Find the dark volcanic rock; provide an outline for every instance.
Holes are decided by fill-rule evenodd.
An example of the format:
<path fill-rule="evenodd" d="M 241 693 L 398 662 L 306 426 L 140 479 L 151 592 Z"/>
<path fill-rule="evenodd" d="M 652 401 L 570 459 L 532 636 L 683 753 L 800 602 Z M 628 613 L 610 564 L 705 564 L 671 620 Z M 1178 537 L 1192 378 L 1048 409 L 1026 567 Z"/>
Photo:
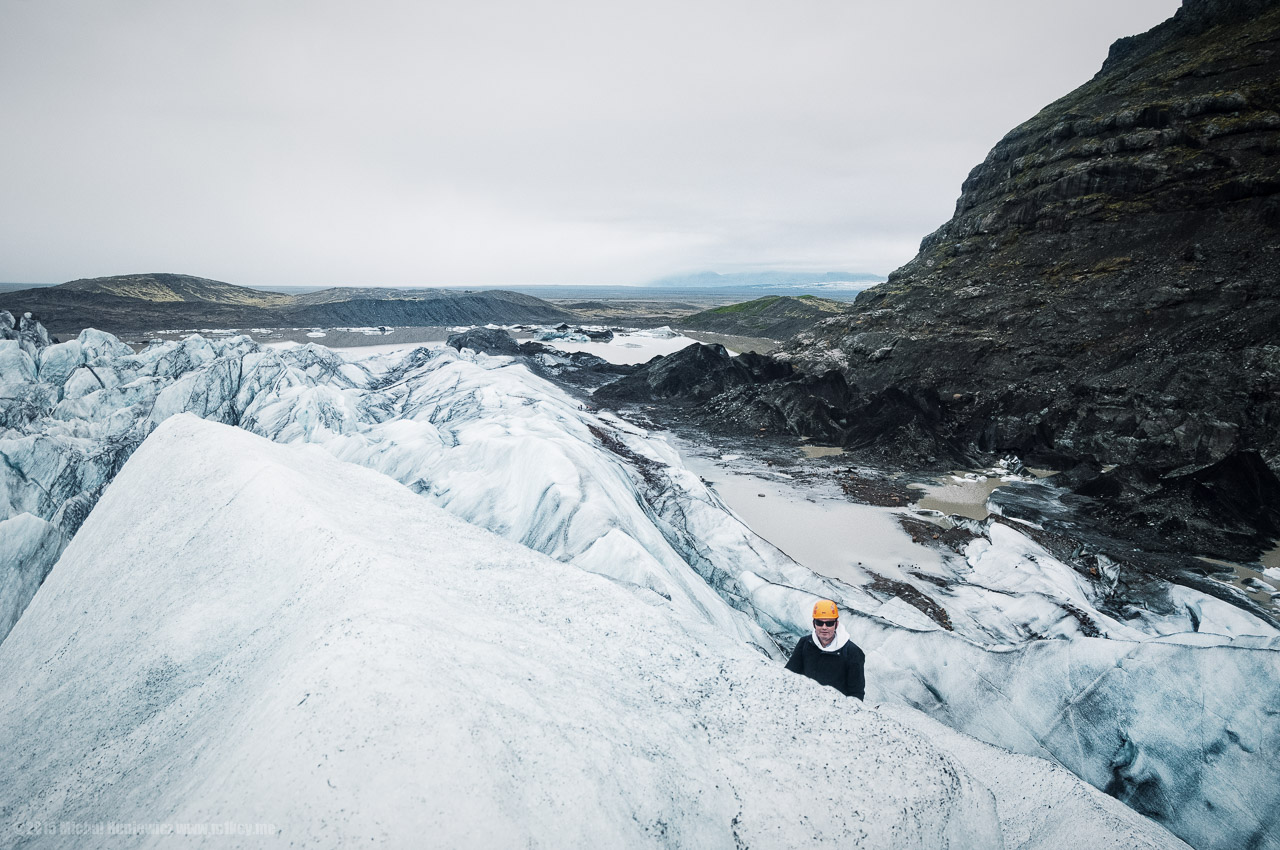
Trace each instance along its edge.
<path fill-rule="evenodd" d="M 521 354 L 520 346 L 507 330 L 481 327 L 450 335 L 445 344 L 457 350 L 465 348 L 488 354 L 516 356 Z"/>
<path fill-rule="evenodd" d="M 1097 500 L 1099 504 L 1084 510 L 1088 514 L 1101 514 L 1115 527 L 1126 528 L 1131 539 L 1152 551 L 1210 547 L 1218 556 L 1248 562 L 1274 538 L 1280 536 L 1280 481 L 1255 452 L 1238 452 L 1214 463 L 1157 475 L 1145 468 L 1125 464 L 1105 474 L 1098 474 L 1074 486 L 1074 493 Z"/>
<path fill-rule="evenodd" d="M 736 358 L 736 362 L 747 370 L 755 381 L 760 382 L 782 381 L 797 375 L 795 367 L 791 364 L 768 356 L 748 351 L 741 354 Z M 826 394 L 821 386 L 815 386 L 814 392 L 825 398 Z"/>
<path fill-rule="evenodd" d="M 1058 466 L 1086 460 L 1133 466 L 1158 479 L 1190 464 L 1203 468 L 1255 450 L 1273 471 L 1280 467 L 1280 225 L 1280 2 L 1272 0 L 1186 0 L 1176 16 L 1146 34 L 1119 41 L 1098 76 L 1009 133 L 967 177 L 952 220 L 924 239 L 917 257 L 857 299 L 850 313 L 826 321 L 789 343 L 781 356 L 814 373 L 836 368 L 869 396 L 895 387 L 913 399 L 937 397 L 937 409 L 900 404 L 882 420 L 897 428 L 905 415 L 969 454 L 988 456 L 1012 452 Z"/>
<path fill-rule="evenodd" d="M 946 435 L 942 419 L 942 407 L 936 394 L 926 389 L 909 392 L 895 387 L 890 387 L 870 395 L 849 413 L 850 430 L 843 444 L 853 450 L 873 449 L 875 455 L 920 467 L 934 466 L 939 463 L 973 465 L 977 462 L 960 444 Z"/>
<path fill-rule="evenodd" d="M 616 401 L 650 401 L 662 399 L 677 399 L 687 401 L 705 401 L 731 387 L 755 383 L 755 379 L 747 365 L 730 356 L 727 350 L 721 345 L 694 344 L 670 355 L 654 358 L 627 377 L 601 387 L 595 394 L 598 399 Z"/>
<path fill-rule="evenodd" d="M 837 367 L 863 388 L 922 388 L 940 395 L 945 426 L 957 440 L 984 451 L 1035 451 L 1164 469 L 1219 460 L 1240 449 L 1257 448 L 1274 467 L 1280 454 L 1280 354 L 1275 333 L 1280 318 L 1280 77 L 1280 5 L 1273 2 L 1188 2 L 1176 17 L 1144 35 L 1119 42 L 1099 75 L 1008 134 L 966 179 L 953 219 L 923 241 L 919 255 L 882 284 L 861 294 L 849 315 L 830 320 L 789 347 L 787 356 L 813 370 Z"/>
<path fill-rule="evenodd" d="M 721 427 L 743 431 L 766 431 L 816 439 L 823 443 L 845 446 L 865 460 L 882 462 L 894 467 L 910 466 L 917 469 L 977 464 L 977 459 L 947 435 L 942 427 L 939 404 L 926 392 L 908 393 L 894 387 L 863 395 L 850 386 L 842 374 L 834 370 L 816 376 L 801 374 L 730 389 L 708 400 L 700 411 L 703 418 Z"/>
<path fill-rule="evenodd" d="M 751 352 L 732 358 L 722 346 L 696 344 L 664 357 L 655 358 L 627 377 L 598 388 L 594 398 L 606 402 L 647 402 L 665 400 L 697 405 L 696 416 L 719 431 L 796 435 L 861 451 L 865 456 L 886 459 L 896 465 L 907 463 L 924 466 L 973 462 L 973 458 L 941 431 L 941 406 L 936 396 L 927 392 L 908 393 L 893 387 L 868 394 L 861 394 L 835 369 L 818 376 L 796 372 L 791 364 Z"/>
<path fill-rule="evenodd" d="M 814 438 L 826 443 L 843 444 L 848 432 L 846 412 L 853 395 L 842 375 L 834 371 L 818 377 L 803 375 L 779 375 L 772 369 L 760 371 L 756 383 L 732 388 L 709 400 L 702 411 L 703 417 L 724 428 L 742 431 L 770 432 Z M 779 368 L 790 365 L 775 362 Z"/>
<path fill-rule="evenodd" d="M 474 328 L 448 337 L 447 345 L 459 350 L 465 348 L 491 355 L 502 355 L 520 358 L 529 369 L 542 376 L 580 387 L 592 387 L 621 375 L 627 375 L 636 370 L 634 366 L 613 364 L 597 356 L 584 352 L 564 352 L 538 342 L 519 343 L 504 329 Z"/>
<path fill-rule="evenodd" d="M 530 369 L 540 376 L 582 388 L 599 386 L 603 383 L 633 373 L 638 367 L 628 364 L 616 364 L 586 352 L 564 352 L 537 342 L 528 342 L 520 344 L 520 351 Z"/>

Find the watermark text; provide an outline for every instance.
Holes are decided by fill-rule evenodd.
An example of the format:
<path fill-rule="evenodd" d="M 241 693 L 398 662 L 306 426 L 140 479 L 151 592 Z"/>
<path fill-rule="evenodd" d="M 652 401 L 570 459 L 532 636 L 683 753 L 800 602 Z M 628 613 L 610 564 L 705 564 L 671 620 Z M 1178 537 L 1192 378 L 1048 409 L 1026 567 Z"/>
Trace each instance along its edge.
<path fill-rule="evenodd" d="M 277 835 L 279 831 L 273 823 L 248 823 L 228 821 L 214 823 L 208 822 L 126 822 L 109 821 L 91 822 L 69 821 L 32 821 L 12 824 L 13 832 L 23 835 L 96 836 L 160 836 L 164 835 L 191 836 L 263 836 Z"/>

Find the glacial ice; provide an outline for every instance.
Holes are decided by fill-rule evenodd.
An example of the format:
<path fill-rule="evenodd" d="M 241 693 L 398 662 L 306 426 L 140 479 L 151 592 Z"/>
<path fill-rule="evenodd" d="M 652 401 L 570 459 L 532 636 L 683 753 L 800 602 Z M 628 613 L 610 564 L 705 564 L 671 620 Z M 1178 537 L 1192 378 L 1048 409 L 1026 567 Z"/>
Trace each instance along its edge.
<path fill-rule="evenodd" d="M 48 824 L 268 824 L 269 840 L 298 846 L 461 845 L 556 846 L 1027 848 L 1057 850 L 1068 830 L 1077 844 L 1097 848 L 1185 847 L 1166 831 L 1049 765 L 967 740 L 904 707 L 878 712 L 796 675 L 657 595 L 571 567 L 453 517 L 380 474 L 333 459 L 313 446 L 286 446 L 184 414 L 165 421 L 125 465 L 0 651 L 0 751 L 6 754 L 6 782 L 0 785 L 0 816 L 12 847 L 80 847 L 84 836 L 44 832 Z M 179 839 L 205 846 L 261 846 L 262 838 L 210 835 Z M 134 846 L 159 846 L 173 838 L 144 835 Z"/>
<path fill-rule="evenodd" d="M 583 333 L 577 333 L 567 330 L 547 329 L 536 331 L 533 336 L 533 340 L 542 342 L 557 341 L 562 340 L 566 342 L 581 343 L 590 342 L 590 337 Z"/>
<path fill-rule="evenodd" d="M 5 543 L 0 549 L 0 641 L 11 630 L 61 554 L 69 540 L 57 525 L 24 512 L 0 521 L 0 539 Z"/>
<path fill-rule="evenodd" d="M 36 376 L 35 364 L 30 354 L 23 350 L 18 340 L 0 340 L 0 385 L 20 384 L 34 381 Z"/>
<path fill-rule="evenodd" d="M 668 326 L 660 326 L 662 327 L 651 329 L 643 329 L 632 332 L 636 336 L 650 337 L 658 339 L 668 339 L 680 336 L 679 332 L 674 330 Z"/>
<path fill-rule="evenodd" d="M 980 740 L 1058 763 L 1161 823 L 1196 847 L 1277 847 L 1280 840 L 1272 813 L 1280 802 L 1280 728 L 1274 707 L 1280 704 L 1280 638 L 1225 636 L 1193 633 L 1136 641 L 1078 637 L 1028 642 L 1017 646 L 983 647 L 941 628 L 911 629 L 853 610 L 844 625 L 867 656 L 868 702 L 902 702 Z M 811 595 L 747 577 L 756 605 L 772 609 L 801 609 L 813 603 Z"/>
<path fill-rule="evenodd" d="M 957 759 L 974 778 L 989 788 L 996 799 L 1005 848 L 1046 848 L 1087 847 L 1091 850 L 1107 847 L 1125 850 L 1147 847 L 1169 848 L 1187 846 L 1169 833 L 1155 833 L 1132 821 L 1132 813 L 1115 809 L 1115 800 L 1054 763 L 1038 758 L 1016 754 L 957 732 L 918 711 L 899 705 L 880 705 L 877 710 L 923 735 L 930 743 Z M 1052 800 L 1052 807 L 1045 807 L 1045 800 Z"/>
<path fill-rule="evenodd" d="M 0 341 L 7 340 L 17 341 L 20 347 L 30 355 L 34 357 L 40 349 L 51 345 L 51 340 L 43 326 L 38 322 L 34 320 L 30 312 L 24 313 L 17 321 L 9 311 L 0 310 Z"/>
<path fill-rule="evenodd" d="M 777 659 L 805 630 L 814 597 L 833 598 L 853 614 L 850 631 L 868 653 L 870 700 L 913 705 L 954 728 L 1018 752 L 1049 758 L 1133 804 L 1201 847 L 1280 846 L 1268 813 L 1280 801 L 1274 759 L 1279 672 L 1275 630 L 1247 614 L 1188 588 L 1171 588 L 1171 609 L 1117 622 L 1094 605 L 1109 579 L 1089 580 L 1056 561 L 1024 534 L 995 520 L 974 527 L 982 536 L 926 582 L 897 564 L 883 563 L 843 583 L 815 576 L 753 533 L 684 465 L 670 443 L 607 413 L 600 413 L 507 358 L 436 348 L 352 360 L 315 345 L 263 350 L 246 337 L 162 343 L 135 355 L 111 336 L 88 330 L 62 352 L 36 354 L 37 382 L 17 385 L 21 415 L 6 408 L 0 442 L 0 521 L 27 512 L 71 536 L 129 454 L 157 426 L 181 412 L 236 426 L 282 443 L 311 443 L 330 456 L 384 473 L 453 516 L 614 582 L 687 622 L 712 628 Z M 1206 688 L 1218 691 L 1222 706 L 1185 698 Z M 912 588 L 917 598 L 884 588 L 885 581 Z M 0 560 L 18 550 L 0 536 Z M 1240 732 L 1252 713 L 1254 734 Z"/>

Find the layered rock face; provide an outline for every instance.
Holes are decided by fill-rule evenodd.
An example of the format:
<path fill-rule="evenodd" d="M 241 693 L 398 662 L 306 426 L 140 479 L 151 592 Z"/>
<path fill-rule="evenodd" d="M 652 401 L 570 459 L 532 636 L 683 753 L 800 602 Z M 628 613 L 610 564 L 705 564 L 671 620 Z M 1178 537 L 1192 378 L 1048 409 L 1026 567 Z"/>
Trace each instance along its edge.
<path fill-rule="evenodd" d="M 977 452 L 1011 451 L 1057 463 L 1086 458 L 1162 470 L 1216 462 L 1241 450 L 1257 449 L 1273 470 L 1280 468 L 1280 295 L 1280 4 L 1272 0 L 1186 0 L 1177 15 L 1145 34 L 1118 41 L 1098 76 L 1009 133 L 966 179 L 953 219 L 924 239 L 918 256 L 856 301 L 851 314 L 828 320 L 791 343 L 785 356 L 814 373 L 838 367 L 853 386 L 872 393 L 890 387 L 938 398 L 944 435 Z"/>

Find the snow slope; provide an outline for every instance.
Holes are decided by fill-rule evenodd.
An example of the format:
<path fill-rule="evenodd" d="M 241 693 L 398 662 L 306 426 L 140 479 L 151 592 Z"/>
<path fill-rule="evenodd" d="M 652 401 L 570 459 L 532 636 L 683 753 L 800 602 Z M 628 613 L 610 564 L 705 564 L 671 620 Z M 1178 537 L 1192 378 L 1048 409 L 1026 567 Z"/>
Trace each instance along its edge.
<path fill-rule="evenodd" d="M 393 846 L 465 846 L 481 835 L 494 846 L 999 847 L 1004 827 L 991 795 L 952 758 L 903 724 L 782 669 L 729 634 L 685 616 L 663 597 L 570 567 L 456 519 L 382 475 L 334 460 L 313 447 L 283 447 L 238 430 L 183 416 L 166 421 L 127 463 L 0 650 L 0 746 L 8 779 L 0 788 L 0 821 L 17 826 L 15 846 L 82 846 L 81 836 L 34 834 L 50 823 L 269 824 L 290 845 L 341 846 L 372 840 Z M 1114 817 L 1073 828 L 1098 846 L 1173 846 L 1172 837 L 1104 797 Z M 1044 825 L 1057 796 L 1039 795 L 1031 818 Z M 259 840 L 211 835 L 202 842 L 222 848 Z M 999 754 L 983 770 L 1017 781 Z M 1022 828 L 1012 846 L 1049 847 Z M 164 836 L 143 836 L 130 846 L 159 846 Z"/>

